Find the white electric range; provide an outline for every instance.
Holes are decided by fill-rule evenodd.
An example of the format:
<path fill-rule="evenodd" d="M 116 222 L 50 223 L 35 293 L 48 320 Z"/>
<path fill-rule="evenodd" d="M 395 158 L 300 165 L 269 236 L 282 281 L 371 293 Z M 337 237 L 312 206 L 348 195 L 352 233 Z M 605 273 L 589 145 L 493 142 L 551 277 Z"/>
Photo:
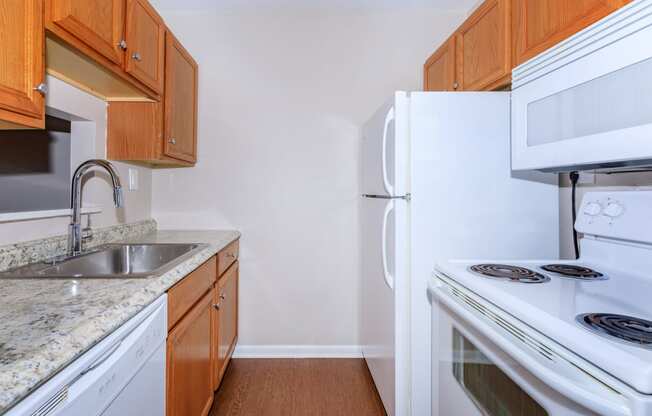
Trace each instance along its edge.
<path fill-rule="evenodd" d="M 433 415 L 603 415 L 635 416 L 652 415 L 652 191 L 587 193 L 583 201 L 574 227 L 583 234 L 580 259 L 575 261 L 545 260 L 521 261 L 452 261 L 438 266 L 430 290 L 433 306 L 433 361 Z"/>

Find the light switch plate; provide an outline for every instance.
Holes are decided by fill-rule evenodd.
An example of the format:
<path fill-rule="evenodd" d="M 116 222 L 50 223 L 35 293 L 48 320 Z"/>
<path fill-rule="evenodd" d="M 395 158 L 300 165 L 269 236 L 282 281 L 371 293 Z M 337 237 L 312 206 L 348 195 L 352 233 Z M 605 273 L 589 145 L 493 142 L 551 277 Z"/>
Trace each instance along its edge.
<path fill-rule="evenodd" d="M 138 170 L 131 168 L 129 168 L 129 190 L 132 191 L 137 191 L 139 186 L 139 183 Z"/>

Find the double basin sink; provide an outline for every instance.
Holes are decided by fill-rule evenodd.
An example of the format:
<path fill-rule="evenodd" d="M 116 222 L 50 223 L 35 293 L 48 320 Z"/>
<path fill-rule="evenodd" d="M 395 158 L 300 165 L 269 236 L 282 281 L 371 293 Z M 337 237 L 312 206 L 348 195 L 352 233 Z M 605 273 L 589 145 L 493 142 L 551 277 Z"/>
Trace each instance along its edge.
<path fill-rule="evenodd" d="M 0 273 L 0 279 L 30 278 L 145 278 L 158 275 L 189 258 L 206 247 L 206 244 L 186 243 L 179 244 L 109 244 L 97 247 L 78 256 L 54 258 L 42 262 L 34 263 L 4 272 Z"/>

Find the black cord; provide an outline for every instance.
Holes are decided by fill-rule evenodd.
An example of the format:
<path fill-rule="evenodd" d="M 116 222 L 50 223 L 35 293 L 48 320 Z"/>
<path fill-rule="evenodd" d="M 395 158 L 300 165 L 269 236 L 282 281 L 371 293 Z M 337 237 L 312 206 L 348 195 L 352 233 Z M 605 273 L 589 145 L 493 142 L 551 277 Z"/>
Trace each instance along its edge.
<path fill-rule="evenodd" d="M 575 258 L 579 260 L 579 253 L 578 234 L 575 228 L 575 224 L 577 215 L 576 208 L 576 189 L 580 174 L 576 171 L 570 172 L 570 178 L 572 187 L 571 196 L 571 200 L 572 208 L 571 206 L 572 221 L 572 225 L 573 239 L 575 254 Z"/>

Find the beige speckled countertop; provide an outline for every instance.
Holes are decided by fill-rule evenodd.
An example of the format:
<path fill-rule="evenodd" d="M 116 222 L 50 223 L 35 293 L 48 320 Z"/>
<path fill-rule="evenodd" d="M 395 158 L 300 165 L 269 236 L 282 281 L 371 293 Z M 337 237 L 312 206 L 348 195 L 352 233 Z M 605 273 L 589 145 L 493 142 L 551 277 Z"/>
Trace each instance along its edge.
<path fill-rule="evenodd" d="M 207 243 L 208 247 L 159 276 L 143 279 L 34 279 L 0 280 L 0 414 L 4 413 L 24 397 L 157 298 L 178 281 L 241 235 L 236 231 L 155 231 L 126 239 L 130 242 L 151 243 Z"/>

